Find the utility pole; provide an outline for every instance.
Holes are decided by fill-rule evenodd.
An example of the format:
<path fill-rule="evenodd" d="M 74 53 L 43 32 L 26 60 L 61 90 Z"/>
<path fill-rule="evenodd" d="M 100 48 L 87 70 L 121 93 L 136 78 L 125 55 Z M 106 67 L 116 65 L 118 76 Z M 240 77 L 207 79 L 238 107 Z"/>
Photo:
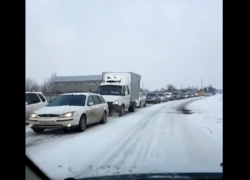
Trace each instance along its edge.
<path fill-rule="evenodd" d="M 201 79 L 201 88 L 203 91 L 203 79 Z"/>

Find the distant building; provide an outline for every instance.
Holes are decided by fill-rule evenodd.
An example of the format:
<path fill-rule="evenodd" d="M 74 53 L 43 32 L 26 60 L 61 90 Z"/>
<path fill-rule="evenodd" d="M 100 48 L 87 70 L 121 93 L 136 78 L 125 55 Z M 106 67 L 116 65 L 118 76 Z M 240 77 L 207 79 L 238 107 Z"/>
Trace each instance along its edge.
<path fill-rule="evenodd" d="M 102 75 L 90 75 L 86 76 L 58 76 L 54 78 L 54 92 L 58 94 L 64 93 L 79 92 L 97 91 L 97 90 L 99 86 L 102 81 Z"/>

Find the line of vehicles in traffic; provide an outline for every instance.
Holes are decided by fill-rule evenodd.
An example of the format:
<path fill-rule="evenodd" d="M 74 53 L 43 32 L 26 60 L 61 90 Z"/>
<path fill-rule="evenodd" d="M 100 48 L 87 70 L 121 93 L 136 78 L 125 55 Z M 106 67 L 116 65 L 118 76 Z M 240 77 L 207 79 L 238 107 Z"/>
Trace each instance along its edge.
<path fill-rule="evenodd" d="M 135 112 L 135 109 L 145 106 L 149 103 L 157 103 L 189 97 L 189 95 L 180 96 L 180 93 L 166 93 L 144 92 L 140 92 L 140 84 L 141 76 L 135 73 L 129 72 L 102 72 L 102 78 L 103 80 L 96 93 L 90 92 L 70 93 L 62 94 L 54 99 L 50 102 L 47 101 L 44 95 L 40 92 L 26 92 L 26 118 L 32 130 L 37 133 L 42 133 L 46 129 L 50 129 L 61 128 L 66 132 L 71 129 L 75 129 L 80 132 L 84 132 L 88 125 L 95 123 L 105 124 L 107 121 L 107 117 L 112 113 L 118 113 L 120 117 L 124 115 L 124 111 Z"/>
<path fill-rule="evenodd" d="M 82 132 L 86 129 L 87 125 L 99 122 L 105 124 L 109 114 L 115 112 L 122 116 L 124 115 L 124 111 L 134 112 L 136 108 L 139 97 L 141 76 L 138 74 L 130 72 L 102 72 L 102 81 L 96 93 L 87 92 L 77 93 L 69 93 L 60 95 L 48 103 L 45 97 L 40 92 L 26 92 L 26 121 L 28 121 L 31 128 L 34 132 L 39 133 L 43 132 L 46 129 L 62 128 L 65 132 L 73 128 L 81 132 Z"/>
<path fill-rule="evenodd" d="M 197 93 L 181 93 L 173 92 L 175 93 L 169 92 L 165 93 L 149 92 L 142 92 L 138 93 L 140 94 L 139 98 L 137 102 L 137 107 L 141 107 L 142 103 L 145 107 L 148 102 L 148 104 L 151 103 L 156 104 L 158 103 L 170 101 L 184 99 L 193 97 L 197 97 L 200 95 Z"/>

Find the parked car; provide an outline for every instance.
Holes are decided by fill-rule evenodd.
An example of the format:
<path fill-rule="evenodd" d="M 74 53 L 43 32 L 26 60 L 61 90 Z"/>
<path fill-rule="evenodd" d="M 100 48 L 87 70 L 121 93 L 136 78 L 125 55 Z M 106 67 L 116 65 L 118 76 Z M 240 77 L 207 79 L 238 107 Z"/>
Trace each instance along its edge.
<path fill-rule="evenodd" d="M 59 96 L 45 107 L 35 111 L 30 115 L 29 123 L 32 130 L 37 133 L 42 133 L 45 129 L 49 129 L 62 128 L 66 133 L 70 129 L 74 128 L 81 132 L 85 131 L 87 125 L 99 122 L 105 124 L 107 120 L 107 117 L 109 113 L 108 104 L 101 95 L 92 93 L 66 93 L 68 94 L 63 94 Z"/>
<path fill-rule="evenodd" d="M 43 92 L 32 92 L 26 91 L 25 96 L 26 113 L 26 116 L 25 121 L 28 121 L 31 114 L 32 112 L 44 107 L 48 104 L 46 97 L 41 93 Z"/>
<path fill-rule="evenodd" d="M 167 101 L 172 101 L 173 100 L 172 93 L 165 93 L 165 98 L 166 96 Z"/>
<path fill-rule="evenodd" d="M 159 103 L 160 103 L 160 99 L 157 93 L 151 92 L 153 93 L 146 93 L 146 102 L 149 103 L 156 103 L 154 104 Z"/>
<path fill-rule="evenodd" d="M 161 102 L 167 102 L 167 99 L 164 93 L 158 93 L 158 95 L 160 99 Z"/>
<path fill-rule="evenodd" d="M 139 99 L 137 100 L 136 101 L 136 107 L 139 108 L 143 106 L 145 107 L 147 103 L 146 100 L 146 98 L 145 93 L 141 93 L 140 91 L 139 95 Z"/>

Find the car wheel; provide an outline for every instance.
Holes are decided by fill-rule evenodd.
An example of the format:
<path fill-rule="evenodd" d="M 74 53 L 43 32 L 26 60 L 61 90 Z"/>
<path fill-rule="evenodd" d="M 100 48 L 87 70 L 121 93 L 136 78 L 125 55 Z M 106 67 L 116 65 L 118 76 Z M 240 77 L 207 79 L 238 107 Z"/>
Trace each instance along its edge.
<path fill-rule="evenodd" d="M 40 133 L 44 132 L 45 129 L 37 128 L 32 128 L 32 130 L 36 133 Z"/>
<path fill-rule="evenodd" d="M 107 118 L 107 114 L 105 110 L 102 117 L 102 120 L 99 122 L 102 124 L 106 124 Z"/>
<path fill-rule="evenodd" d="M 78 129 L 79 132 L 84 132 L 86 129 L 86 116 L 84 115 L 82 115 L 79 122 Z"/>

